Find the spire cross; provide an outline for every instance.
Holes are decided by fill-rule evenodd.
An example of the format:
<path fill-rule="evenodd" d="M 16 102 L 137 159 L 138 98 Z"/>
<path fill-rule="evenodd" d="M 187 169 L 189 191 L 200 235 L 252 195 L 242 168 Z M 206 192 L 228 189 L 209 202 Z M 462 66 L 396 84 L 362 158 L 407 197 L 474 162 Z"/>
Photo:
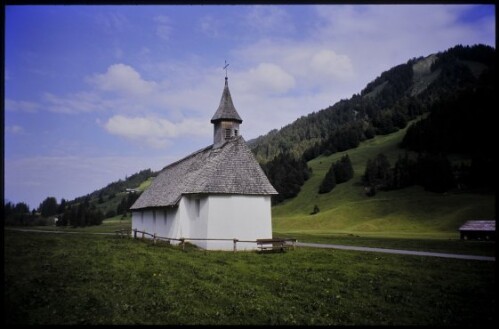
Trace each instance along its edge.
<path fill-rule="evenodd" d="M 229 65 L 226 61 L 225 59 L 225 66 L 222 68 L 225 70 L 226 76 L 226 80 L 227 78 L 227 68 Z"/>

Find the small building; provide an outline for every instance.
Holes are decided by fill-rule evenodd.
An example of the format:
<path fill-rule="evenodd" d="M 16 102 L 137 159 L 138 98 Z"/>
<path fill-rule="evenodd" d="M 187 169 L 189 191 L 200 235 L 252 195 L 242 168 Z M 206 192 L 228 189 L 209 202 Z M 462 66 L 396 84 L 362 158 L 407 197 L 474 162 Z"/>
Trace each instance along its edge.
<path fill-rule="evenodd" d="M 233 104 L 226 77 L 220 104 L 211 121 L 214 126 L 214 135 L 213 144 L 194 153 L 164 168 L 130 208 L 132 212 L 132 228 L 162 237 L 178 239 L 202 239 L 188 241 L 204 249 L 233 250 L 233 241 L 218 241 L 209 239 L 234 239 L 252 241 L 272 238 L 271 209 L 271 195 L 277 194 L 240 133 L 240 125 L 242 121 Z M 237 243 L 237 250 L 257 249 L 256 243 Z"/>
<path fill-rule="evenodd" d="M 459 228 L 461 240 L 467 240 L 471 239 L 480 240 L 495 240 L 496 233 L 495 232 L 495 220 L 470 220 L 466 222 Z"/>

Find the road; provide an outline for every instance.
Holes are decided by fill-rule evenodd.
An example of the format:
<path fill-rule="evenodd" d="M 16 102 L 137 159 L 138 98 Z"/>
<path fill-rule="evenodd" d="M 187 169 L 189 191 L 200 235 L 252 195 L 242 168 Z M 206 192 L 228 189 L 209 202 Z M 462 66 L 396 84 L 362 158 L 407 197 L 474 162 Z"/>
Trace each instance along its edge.
<path fill-rule="evenodd" d="M 449 258 L 470 260 L 489 261 L 495 261 L 495 257 L 471 255 L 429 252 L 392 249 L 368 247 L 350 246 L 345 245 L 314 243 L 296 242 L 294 246 L 302 247 L 325 248 L 333 249 L 350 250 L 358 251 L 375 252 L 394 254 L 400 254 L 422 256 Z M 85 234 L 108 235 L 115 235 L 115 233 L 78 232 L 56 231 L 16 228 L 4 228 L 7 230 L 21 231 L 28 232 L 50 233 L 63 234 L 63 233 L 70 234 Z"/>
<path fill-rule="evenodd" d="M 302 242 L 296 242 L 296 246 L 302 247 L 325 248 L 348 250 L 385 253 L 394 254 L 400 254 L 422 256 L 449 258 L 472 260 L 489 261 L 495 261 L 495 257 L 483 256 L 442 253 L 419 251 L 402 250 L 394 249 L 352 246 L 331 244 L 308 243 Z"/>
<path fill-rule="evenodd" d="M 64 234 L 83 234 L 104 235 L 116 235 L 116 233 L 93 232 L 82 232 L 66 231 L 46 230 L 29 229 L 19 228 L 5 228 L 5 230 L 17 231 L 28 232 L 47 233 Z"/>

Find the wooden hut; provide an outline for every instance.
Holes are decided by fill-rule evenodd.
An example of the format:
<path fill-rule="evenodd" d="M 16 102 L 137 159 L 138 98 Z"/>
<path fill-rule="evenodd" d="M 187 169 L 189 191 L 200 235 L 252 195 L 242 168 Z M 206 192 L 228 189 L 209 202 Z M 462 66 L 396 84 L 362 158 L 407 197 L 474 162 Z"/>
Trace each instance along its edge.
<path fill-rule="evenodd" d="M 477 240 L 495 240 L 495 220 L 469 220 L 462 225 L 459 229 L 461 239 L 464 240 L 474 239 Z"/>

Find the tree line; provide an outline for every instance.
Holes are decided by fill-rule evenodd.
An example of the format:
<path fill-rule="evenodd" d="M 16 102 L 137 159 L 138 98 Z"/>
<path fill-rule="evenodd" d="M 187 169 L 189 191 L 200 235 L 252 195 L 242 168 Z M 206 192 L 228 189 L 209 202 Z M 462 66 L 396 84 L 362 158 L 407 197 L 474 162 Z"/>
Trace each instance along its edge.
<path fill-rule="evenodd" d="M 336 185 L 346 182 L 353 178 L 354 172 L 349 156 L 346 154 L 339 160 L 333 163 L 332 163 L 321 184 L 319 188 L 319 193 L 321 194 L 328 193 L 333 190 Z"/>
<path fill-rule="evenodd" d="M 415 185 L 419 185 L 428 191 L 440 193 L 446 192 L 455 188 L 461 189 L 478 188 L 486 187 L 487 183 L 481 179 L 483 165 L 472 160 L 471 163 L 462 162 L 453 166 L 446 155 L 442 153 L 419 153 L 414 157 L 411 158 L 406 152 L 404 156 L 400 155 L 392 167 L 387 157 L 382 152 L 375 157 L 367 160 L 366 167 L 362 179 L 366 195 L 371 196 L 375 195 L 379 190 L 386 191 L 399 189 Z"/>
<path fill-rule="evenodd" d="M 280 153 L 277 157 L 261 166 L 266 175 L 279 194 L 272 196 L 272 204 L 274 205 L 280 203 L 286 199 L 291 198 L 297 195 L 305 181 L 310 177 L 311 170 L 303 159 L 296 159 L 291 155 L 287 153 Z"/>
<path fill-rule="evenodd" d="M 79 227 L 94 225 L 100 225 L 105 218 L 113 217 L 117 215 L 126 216 L 131 206 L 136 200 L 140 196 L 140 192 L 135 191 L 124 194 L 126 188 L 136 187 L 149 178 L 154 174 L 149 168 L 127 177 L 124 181 L 122 180 L 108 184 L 106 187 L 70 201 L 68 201 L 62 198 L 59 204 L 56 198 L 51 196 L 43 200 L 38 207 L 30 210 L 28 205 L 24 202 L 20 202 L 16 204 L 9 202 L 4 203 L 4 225 L 30 226 L 52 225 Z M 111 201 L 119 196 L 121 199 L 114 207 Z"/>
<path fill-rule="evenodd" d="M 431 151 L 421 148 L 436 146 L 443 143 L 450 148 L 454 142 L 456 152 L 463 152 L 461 145 L 468 145 L 472 148 L 487 149 L 486 145 L 496 138 L 490 135 L 495 129 L 491 126 L 494 121 L 488 119 L 493 112 L 488 104 L 497 104 L 495 93 L 495 49 L 489 46 L 479 45 L 471 47 L 459 45 L 437 55 L 437 60 L 431 65 L 431 73 L 437 77 L 422 91 L 413 95 L 413 65 L 422 58 L 414 58 L 383 73 L 369 84 L 358 94 L 353 95 L 350 99 L 340 101 L 326 109 L 302 117 L 287 126 L 251 141 L 250 145 L 255 156 L 263 167 L 281 154 L 287 155 L 268 166 L 279 164 L 288 167 L 283 161 L 307 162 L 321 155 L 325 156 L 357 147 L 359 143 L 375 136 L 391 133 L 407 126 L 409 121 L 429 112 L 428 120 L 422 120 L 419 127 L 409 128 L 402 146 L 410 150 Z M 272 175 L 268 177 L 274 186 L 278 185 L 285 196 L 276 198 L 280 201 L 294 195 L 301 188 L 296 184 L 304 181 L 302 172 L 294 170 L 287 177 L 293 184 L 282 184 L 282 175 L 277 175 L 277 181 Z M 475 166 L 482 164 L 484 171 L 490 172 L 492 160 L 488 151 L 473 154 Z M 440 147 L 437 151 L 445 154 L 445 148 Z M 455 130 L 441 129 L 455 125 Z M 472 122 L 478 129 L 468 127 Z M 453 115 L 454 107 L 459 109 Z M 476 95 L 472 97 L 466 95 L 471 93 Z"/>

